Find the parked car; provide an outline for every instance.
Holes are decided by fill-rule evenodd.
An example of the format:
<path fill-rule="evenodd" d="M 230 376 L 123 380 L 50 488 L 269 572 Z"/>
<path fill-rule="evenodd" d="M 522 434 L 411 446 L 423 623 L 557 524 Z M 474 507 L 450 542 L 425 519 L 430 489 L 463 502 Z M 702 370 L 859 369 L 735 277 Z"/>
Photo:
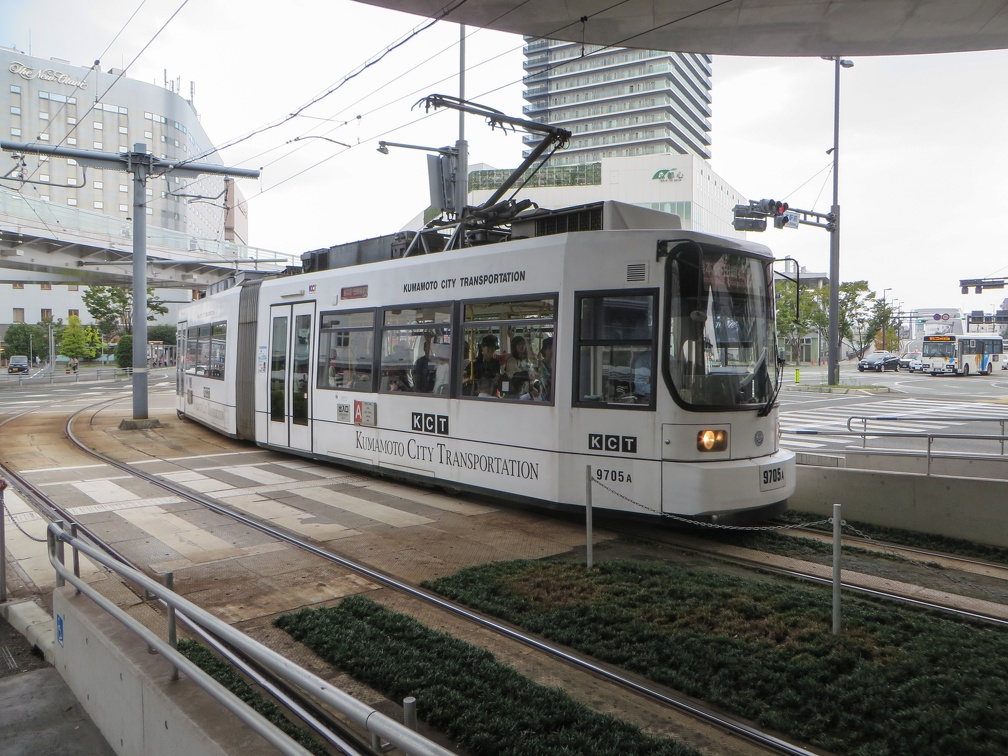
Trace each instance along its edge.
<path fill-rule="evenodd" d="M 922 354 L 921 352 L 905 352 L 899 359 L 899 364 L 900 368 L 909 370 L 912 372 L 920 369 L 920 366 Z"/>
<path fill-rule="evenodd" d="M 29 364 L 28 357 L 23 355 L 13 355 L 8 362 L 8 373 L 29 373 Z"/>
<path fill-rule="evenodd" d="M 880 372 L 887 370 L 898 371 L 900 367 L 898 355 L 886 352 L 875 352 L 862 359 L 858 364 L 858 370 L 862 372 L 869 370 Z"/>

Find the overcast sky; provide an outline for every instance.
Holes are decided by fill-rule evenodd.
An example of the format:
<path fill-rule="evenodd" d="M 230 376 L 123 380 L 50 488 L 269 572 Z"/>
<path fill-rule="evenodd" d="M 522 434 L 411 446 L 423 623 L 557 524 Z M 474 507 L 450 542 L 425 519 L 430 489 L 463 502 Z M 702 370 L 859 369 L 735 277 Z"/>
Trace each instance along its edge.
<path fill-rule="evenodd" d="M 253 134 L 221 152 L 225 165 L 263 169 L 261 180 L 241 182 L 249 204 L 251 245 L 293 253 L 397 231 L 429 203 L 424 152 L 393 148 L 387 156 L 376 152 L 378 139 L 434 147 L 455 143 L 459 116 L 449 109 L 430 114 L 412 105 L 430 92 L 458 95 L 459 27 L 393 12 L 344 0 L 293 0 L 286 2 L 203 0 L 103 0 L 87 5 L 45 0 L 1 0 L 0 43 L 44 58 L 57 57 L 77 65 L 127 68 L 128 77 L 149 82 L 180 81 L 183 97 L 195 83 L 195 105 L 207 134 L 219 147 Z M 1008 51 L 949 55 L 854 59 L 855 66 L 841 72 L 840 205 L 842 209 L 841 280 L 867 280 L 872 289 L 906 309 L 946 307 L 992 311 L 1008 294 L 1004 289 L 961 295 L 959 279 L 1008 275 L 1008 148 L 1005 139 L 1008 105 L 1001 80 L 1008 71 Z M 816 59 L 714 57 L 712 168 L 749 198 L 774 197 L 802 209 L 828 213 L 832 200 L 833 84 L 833 63 Z M 521 118 L 522 38 L 468 28 L 466 97 Z M 805 226 L 752 235 L 783 257 L 790 254 L 812 273 L 829 270 L 829 234 Z M 521 161 L 521 134 L 493 132 L 476 116 L 464 119 L 471 162 L 511 168 Z M 289 141 L 307 135 L 325 136 L 351 146 L 347 148 L 319 139 Z M 288 116 L 333 89 L 294 118 Z"/>

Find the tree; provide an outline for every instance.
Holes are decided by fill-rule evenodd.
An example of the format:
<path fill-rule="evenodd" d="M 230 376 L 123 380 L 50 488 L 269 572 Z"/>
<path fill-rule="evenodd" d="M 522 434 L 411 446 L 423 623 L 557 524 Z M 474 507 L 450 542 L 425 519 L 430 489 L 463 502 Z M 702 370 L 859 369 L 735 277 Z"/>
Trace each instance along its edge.
<path fill-rule="evenodd" d="M 48 330 L 41 326 L 21 323 L 11 325 L 7 330 L 4 339 L 6 346 L 6 356 L 14 355 L 37 356 L 44 360 L 49 358 Z"/>
<path fill-rule="evenodd" d="M 848 340 L 854 347 L 858 356 L 862 358 L 875 333 L 869 329 L 870 312 L 869 307 L 869 301 L 874 299 L 874 293 L 870 292 L 866 280 L 842 283 L 839 295 L 839 324 L 841 344 L 836 345 L 838 351 L 844 339 Z M 838 352 L 838 359 L 844 356 Z"/>
<path fill-rule="evenodd" d="M 894 320 L 894 314 L 892 306 L 883 300 L 875 298 L 874 292 L 869 296 L 874 299 L 872 306 L 872 312 L 869 327 L 873 335 L 875 348 L 881 350 L 898 351 L 899 343 L 898 322 Z"/>
<path fill-rule="evenodd" d="M 802 287 L 796 313 L 796 283 L 788 280 L 776 281 L 775 290 L 777 301 L 777 327 L 779 336 L 784 338 L 790 361 L 798 362 L 800 358 L 800 346 L 802 337 L 816 329 L 816 317 L 819 306 L 813 291 L 807 287 Z"/>
<path fill-rule="evenodd" d="M 127 334 L 121 337 L 115 351 L 115 357 L 117 366 L 123 369 L 133 367 L 132 356 L 132 335 Z"/>
<path fill-rule="evenodd" d="M 63 334 L 59 349 L 60 354 L 71 358 L 88 359 L 94 357 L 94 351 L 89 344 L 87 333 L 80 323 L 80 318 L 75 315 L 71 315 Z"/>
<path fill-rule="evenodd" d="M 96 286 L 87 286 L 82 295 L 82 299 L 102 333 L 107 336 L 119 335 L 132 332 L 132 290 L 124 287 Z M 147 288 L 148 321 L 153 321 L 156 314 L 165 315 L 169 310 L 161 301 L 155 297 L 152 290 Z"/>
<path fill-rule="evenodd" d="M 104 344 L 102 335 L 99 329 L 93 325 L 87 325 L 84 329 L 87 344 L 92 350 L 92 354 L 97 353 L 104 354 Z"/>
<path fill-rule="evenodd" d="M 148 342 L 160 341 L 164 344 L 169 345 L 176 345 L 177 341 L 177 330 L 175 325 L 156 325 L 148 328 Z"/>

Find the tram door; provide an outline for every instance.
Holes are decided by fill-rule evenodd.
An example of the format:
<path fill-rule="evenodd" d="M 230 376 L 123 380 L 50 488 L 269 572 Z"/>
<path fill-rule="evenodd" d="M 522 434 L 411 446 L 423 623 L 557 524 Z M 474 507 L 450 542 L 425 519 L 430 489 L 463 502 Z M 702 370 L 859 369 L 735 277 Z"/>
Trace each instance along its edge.
<path fill-rule="evenodd" d="M 269 420 L 267 434 L 268 443 L 308 451 L 312 450 L 311 416 L 312 384 L 312 326 L 315 309 L 315 302 L 273 306 L 271 310 L 270 337 Z"/>

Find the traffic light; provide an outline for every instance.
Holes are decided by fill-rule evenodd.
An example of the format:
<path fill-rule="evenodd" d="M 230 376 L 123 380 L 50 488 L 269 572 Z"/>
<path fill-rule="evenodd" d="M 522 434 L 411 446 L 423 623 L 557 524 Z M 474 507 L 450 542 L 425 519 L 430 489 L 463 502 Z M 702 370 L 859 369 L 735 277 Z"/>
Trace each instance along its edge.
<path fill-rule="evenodd" d="M 734 217 L 733 226 L 736 231 L 765 231 L 767 226 L 766 220 L 762 218 L 746 217 Z"/>
<path fill-rule="evenodd" d="M 780 215 L 774 216 L 773 220 L 774 228 L 781 229 L 785 227 L 788 223 L 789 219 L 787 215 L 782 214 Z M 788 207 L 785 203 L 784 208 Z"/>
<path fill-rule="evenodd" d="M 786 212 L 789 207 L 787 203 L 778 201 L 771 199 L 762 199 L 755 203 L 756 208 L 764 215 L 774 217 L 781 216 Z"/>

